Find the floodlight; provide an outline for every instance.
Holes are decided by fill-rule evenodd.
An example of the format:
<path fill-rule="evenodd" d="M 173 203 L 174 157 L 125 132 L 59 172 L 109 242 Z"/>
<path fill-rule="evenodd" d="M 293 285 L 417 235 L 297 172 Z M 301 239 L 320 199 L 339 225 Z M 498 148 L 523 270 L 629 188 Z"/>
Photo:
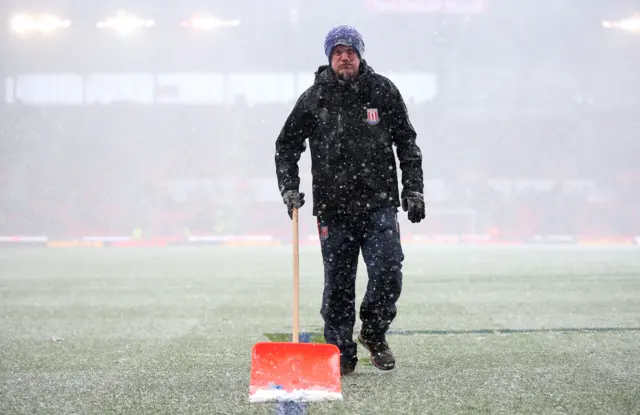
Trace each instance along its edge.
<path fill-rule="evenodd" d="M 144 29 L 149 28 L 155 25 L 155 21 L 148 19 L 143 19 L 135 15 L 123 12 L 118 12 L 115 16 L 111 16 L 102 21 L 97 23 L 96 26 L 101 29 L 110 29 L 122 34 L 129 34 L 139 29 Z"/>
<path fill-rule="evenodd" d="M 603 21 L 602 24 L 603 27 L 609 29 L 619 29 L 628 32 L 640 32 L 640 17 L 632 17 L 632 18 L 616 21 Z"/>
<path fill-rule="evenodd" d="M 30 14 L 23 13 L 13 15 L 10 21 L 11 28 L 16 34 L 25 35 L 36 33 L 44 35 L 48 35 L 58 30 L 67 28 L 71 25 L 70 21 L 51 14 Z"/>
<path fill-rule="evenodd" d="M 622 20 L 619 24 L 620 29 L 627 31 L 640 31 L 640 18 L 632 18 L 630 19 Z"/>

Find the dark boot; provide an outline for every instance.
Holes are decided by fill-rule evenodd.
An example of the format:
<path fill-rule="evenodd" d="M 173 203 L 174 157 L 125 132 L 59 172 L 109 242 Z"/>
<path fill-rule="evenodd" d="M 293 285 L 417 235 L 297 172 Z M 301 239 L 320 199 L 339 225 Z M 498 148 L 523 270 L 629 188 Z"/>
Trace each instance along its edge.
<path fill-rule="evenodd" d="M 357 336 L 359 341 L 370 353 L 370 359 L 372 364 L 377 368 L 381 370 L 392 370 L 395 366 L 395 359 L 386 340 L 369 340 L 364 338 L 361 333 Z"/>
<path fill-rule="evenodd" d="M 349 353 L 342 352 L 340 359 L 340 370 L 341 376 L 349 375 L 354 372 L 357 365 L 358 361 L 356 350 L 356 346 L 348 349 L 353 349 L 353 351 Z"/>
<path fill-rule="evenodd" d="M 341 363 L 340 366 L 340 375 L 343 376 L 349 375 L 355 371 L 356 365 L 355 363 Z"/>

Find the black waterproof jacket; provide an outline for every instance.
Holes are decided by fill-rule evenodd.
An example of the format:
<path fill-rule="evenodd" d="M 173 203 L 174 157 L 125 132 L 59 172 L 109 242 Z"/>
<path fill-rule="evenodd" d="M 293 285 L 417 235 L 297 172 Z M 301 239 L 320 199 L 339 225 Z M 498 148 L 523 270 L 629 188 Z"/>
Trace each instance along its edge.
<path fill-rule="evenodd" d="M 416 133 L 410 122 L 404 101 L 395 85 L 387 78 L 377 73 L 363 60 L 360 66 L 360 75 L 355 82 L 345 82 L 337 77 L 329 66 L 320 66 L 316 72 L 314 84 L 300 96 L 277 138 L 275 146 L 275 162 L 280 193 L 290 190 L 299 190 L 300 181 L 298 163 L 302 152 L 306 150 L 305 140 L 309 140 L 312 165 L 313 216 L 336 215 L 352 215 L 379 208 L 400 206 L 397 171 L 393 145 L 395 145 L 402 175 L 403 194 L 410 191 L 423 193 L 422 154 L 416 143 Z"/>

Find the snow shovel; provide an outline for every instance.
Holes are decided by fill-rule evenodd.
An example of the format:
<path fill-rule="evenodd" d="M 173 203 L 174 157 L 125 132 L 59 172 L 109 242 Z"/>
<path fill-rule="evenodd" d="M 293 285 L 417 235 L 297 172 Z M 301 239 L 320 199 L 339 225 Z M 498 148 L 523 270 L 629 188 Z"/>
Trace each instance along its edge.
<path fill-rule="evenodd" d="M 252 352 L 249 401 L 254 403 L 280 401 L 312 402 L 342 400 L 340 369 L 340 352 L 336 345 L 312 343 L 301 343 L 299 337 L 299 240 L 298 209 L 293 209 L 292 215 L 293 231 L 293 319 L 292 342 L 259 342 L 254 345 Z"/>

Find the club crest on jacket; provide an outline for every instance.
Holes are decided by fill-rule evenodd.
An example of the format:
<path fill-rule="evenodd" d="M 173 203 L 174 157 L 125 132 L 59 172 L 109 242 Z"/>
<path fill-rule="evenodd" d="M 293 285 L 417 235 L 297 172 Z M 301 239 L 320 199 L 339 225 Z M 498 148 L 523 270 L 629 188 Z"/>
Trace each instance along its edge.
<path fill-rule="evenodd" d="M 328 238 L 329 234 L 328 226 L 323 226 L 319 224 L 318 223 L 318 228 L 320 240 L 325 240 Z"/>
<path fill-rule="evenodd" d="M 379 120 L 378 110 L 375 108 L 371 108 L 367 109 L 367 123 L 371 125 L 375 125 L 379 123 L 380 119 Z"/>

